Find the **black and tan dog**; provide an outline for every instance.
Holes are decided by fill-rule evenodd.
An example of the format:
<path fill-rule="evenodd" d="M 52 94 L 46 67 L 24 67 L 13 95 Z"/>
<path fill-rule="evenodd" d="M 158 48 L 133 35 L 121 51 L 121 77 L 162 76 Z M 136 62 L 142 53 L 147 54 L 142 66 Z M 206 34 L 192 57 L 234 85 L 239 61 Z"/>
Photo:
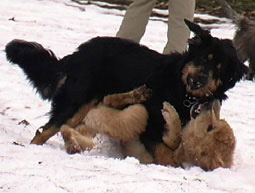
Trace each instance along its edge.
<path fill-rule="evenodd" d="M 254 53 L 255 45 L 255 22 L 244 16 L 239 14 L 234 10 L 231 7 L 226 1 L 221 1 L 221 4 L 223 8 L 225 16 L 233 21 L 237 28 L 233 41 L 236 48 L 239 59 L 243 62 L 248 61 L 249 63 L 249 70 L 246 77 L 249 81 L 255 79 L 255 51 Z"/>
<path fill-rule="evenodd" d="M 148 97 L 145 87 L 141 87 L 130 92 L 116 95 L 106 96 L 104 99 L 104 104 L 100 104 L 89 111 L 87 115 L 78 127 L 72 128 L 67 125 L 61 126 L 61 133 L 65 142 L 65 146 L 68 153 L 74 153 L 81 152 L 85 150 L 89 150 L 94 147 L 93 138 L 97 133 L 103 133 L 120 140 L 124 156 L 131 156 L 136 158 L 142 163 L 153 163 L 165 165 L 170 165 L 176 167 L 180 167 L 187 163 L 198 166 L 206 170 L 212 170 L 221 167 L 229 168 L 232 165 L 235 146 L 235 139 L 233 131 L 227 122 L 220 118 L 220 102 L 216 100 L 212 102 L 193 106 L 190 113 L 191 119 L 187 125 L 183 128 L 178 114 L 173 106 L 166 102 L 163 103 L 162 114 L 166 123 L 167 131 L 163 134 L 162 143 L 157 144 L 151 152 L 148 152 L 139 139 L 139 135 L 145 131 L 148 115 L 146 109 L 141 105 L 137 104 L 129 106 L 123 110 L 115 109 L 125 105 L 142 102 Z"/>
<path fill-rule="evenodd" d="M 14 40 L 7 45 L 6 50 L 7 57 L 10 62 L 17 64 L 21 67 L 33 85 L 44 99 L 52 100 L 51 116 L 49 122 L 44 126 L 42 131 L 37 130 L 36 134 L 31 143 L 38 144 L 43 144 L 52 136 L 59 131 L 62 124 L 67 124 L 72 127 L 76 127 L 93 105 L 94 99 L 101 102 L 104 96 L 115 93 L 121 93 L 129 91 L 144 84 L 153 91 L 152 97 L 143 103 L 149 115 L 147 126 L 145 130 L 140 136 L 141 142 L 145 145 L 146 149 L 151 150 L 159 143 L 161 143 L 164 130 L 164 121 L 161 114 L 161 109 L 163 101 L 168 101 L 174 106 L 181 118 L 182 124 L 185 125 L 190 119 L 189 112 L 193 103 L 203 103 L 210 100 L 215 99 L 223 100 L 227 98 L 225 92 L 236 84 L 241 79 L 245 72 L 246 68 L 244 64 L 239 61 L 235 49 L 230 40 L 212 37 L 208 31 L 201 29 L 199 25 L 186 20 L 185 21 L 188 27 L 195 33 L 195 37 L 189 40 L 189 48 L 187 52 L 183 53 L 176 53 L 168 55 L 163 55 L 131 41 L 113 37 L 98 37 L 91 40 L 80 45 L 77 51 L 59 60 L 55 56 L 52 51 L 44 49 L 40 44 L 21 40 Z"/>

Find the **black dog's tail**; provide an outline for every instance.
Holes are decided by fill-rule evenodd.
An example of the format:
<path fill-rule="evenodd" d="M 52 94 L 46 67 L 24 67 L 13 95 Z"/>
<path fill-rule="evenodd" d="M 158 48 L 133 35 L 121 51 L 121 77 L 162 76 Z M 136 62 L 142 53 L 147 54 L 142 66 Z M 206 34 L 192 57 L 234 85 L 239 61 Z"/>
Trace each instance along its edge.
<path fill-rule="evenodd" d="M 224 16 L 227 18 L 231 19 L 236 26 L 240 29 L 244 29 L 248 27 L 249 23 L 250 22 L 248 18 L 239 14 L 233 9 L 231 7 L 225 0 L 221 0 L 223 1 L 220 1 L 220 3 L 222 7 Z"/>
<path fill-rule="evenodd" d="M 7 58 L 10 62 L 17 64 L 22 68 L 27 77 L 42 97 L 44 99 L 50 100 L 55 94 L 58 88 L 65 80 L 65 76 L 62 68 L 53 52 L 44 48 L 43 46 L 37 43 L 33 42 L 29 42 L 22 40 L 13 40 L 7 44 L 5 49 Z"/>

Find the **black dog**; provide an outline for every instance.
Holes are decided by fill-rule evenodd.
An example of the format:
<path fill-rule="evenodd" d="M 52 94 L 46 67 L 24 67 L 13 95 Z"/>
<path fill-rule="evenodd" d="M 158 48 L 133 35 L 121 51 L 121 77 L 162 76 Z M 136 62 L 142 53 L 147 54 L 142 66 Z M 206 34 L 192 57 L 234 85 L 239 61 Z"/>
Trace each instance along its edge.
<path fill-rule="evenodd" d="M 80 45 L 77 51 L 59 60 L 55 56 L 52 51 L 44 49 L 40 44 L 36 43 L 19 40 L 14 40 L 6 46 L 6 52 L 8 60 L 19 65 L 24 71 L 34 86 L 44 99 L 52 100 L 51 116 L 49 122 L 44 127 L 42 132 L 38 131 L 31 143 L 42 144 L 50 137 L 59 131 L 60 126 L 70 121 L 75 114 L 85 106 L 89 106 L 93 99 L 101 100 L 105 95 L 125 92 L 144 84 L 148 87 L 152 89 L 152 97 L 147 101 L 144 104 L 149 114 L 149 120 L 146 130 L 141 136 L 141 140 L 149 151 L 156 144 L 162 141 L 162 137 L 164 130 L 164 121 L 161 113 L 162 103 L 166 101 L 170 102 L 176 109 L 182 119 L 183 124 L 190 120 L 189 112 L 192 105 L 196 103 L 203 103 L 210 100 L 215 99 L 223 100 L 227 98 L 225 92 L 236 84 L 242 77 L 247 69 L 238 59 L 235 49 L 230 40 L 222 40 L 212 37 L 209 32 L 202 29 L 197 25 L 189 21 L 185 20 L 190 30 L 194 32 L 196 36 L 189 40 L 189 47 L 188 51 L 182 54 L 177 53 L 168 55 L 163 55 L 131 41 L 113 37 L 98 37 L 91 40 Z"/>

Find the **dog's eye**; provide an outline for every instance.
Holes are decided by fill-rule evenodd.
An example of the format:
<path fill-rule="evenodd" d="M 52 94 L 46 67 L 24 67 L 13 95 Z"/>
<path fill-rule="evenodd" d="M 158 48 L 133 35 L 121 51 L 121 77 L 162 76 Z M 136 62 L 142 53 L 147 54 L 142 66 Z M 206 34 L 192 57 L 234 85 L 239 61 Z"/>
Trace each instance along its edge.
<path fill-rule="evenodd" d="M 207 129 L 207 132 L 209 132 L 213 130 L 213 126 L 211 125 L 209 125 Z"/>

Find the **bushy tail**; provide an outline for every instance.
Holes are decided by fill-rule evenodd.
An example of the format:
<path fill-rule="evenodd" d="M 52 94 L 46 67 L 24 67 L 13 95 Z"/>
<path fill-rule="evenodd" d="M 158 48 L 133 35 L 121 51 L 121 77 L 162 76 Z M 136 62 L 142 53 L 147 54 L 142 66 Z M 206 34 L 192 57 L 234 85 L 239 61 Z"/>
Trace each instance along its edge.
<path fill-rule="evenodd" d="M 223 1 L 220 1 L 220 3 L 222 7 L 224 16 L 227 18 L 231 19 L 236 25 L 239 29 L 243 29 L 248 27 L 249 23 L 249 19 L 246 17 L 239 14 L 233 9 L 231 7 L 225 0 L 221 0 Z"/>
<path fill-rule="evenodd" d="M 51 99 L 55 94 L 61 80 L 65 79 L 65 76 L 63 72 L 62 68 L 59 63 L 58 60 L 52 51 L 46 49 L 41 45 L 37 43 L 33 42 L 29 42 L 22 40 L 13 40 L 7 44 L 5 49 L 7 58 L 12 63 L 19 65 L 20 68 L 22 68 L 27 77 L 42 97 L 44 99 Z"/>

